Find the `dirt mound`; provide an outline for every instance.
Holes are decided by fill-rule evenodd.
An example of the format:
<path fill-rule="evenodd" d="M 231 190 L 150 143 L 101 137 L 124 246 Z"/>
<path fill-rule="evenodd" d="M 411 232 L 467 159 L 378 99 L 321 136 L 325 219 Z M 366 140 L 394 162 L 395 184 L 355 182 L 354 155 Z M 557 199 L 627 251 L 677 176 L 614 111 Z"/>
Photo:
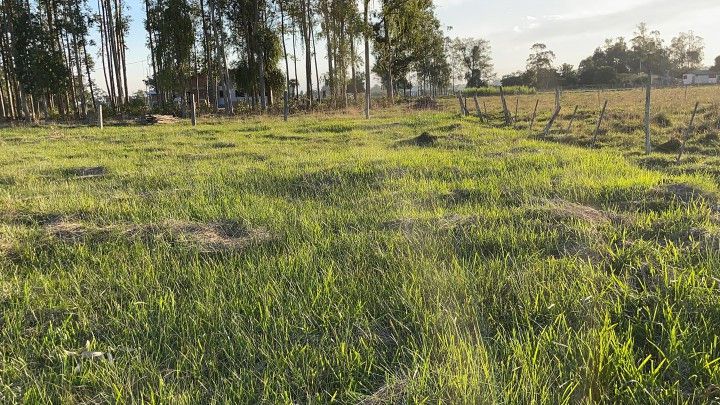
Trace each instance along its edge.
<path fill-rule="evenodd" d="M 142 124 L 150 125 L 161 124 L 173 124 L 178 123 L 182 120 L 180 118 L 170 115 L 147 115 L 138 120 Z"/>
<path fill-rule="evenodd" d="M 672 122 L 668 115 L 664 113 L 659 113 L 653 117 L 652 122 L 658 126 L 662 128 L 667 128 L 671 126 L 672 126 Z"/>
<path fill-rule="evenodd" d="M 705 137 L 700 141 L 704 144 L 712 144 L 717 142 L 720 141 L 720 136 L 718 133 L 714 132 L 710 132 L 705 135 Z"/>
<path fill-rule="evenodd" d="M 679 139 L 672 137 L 674 138 L 672 138 L 666 142 L 657 146 L 656 145 L 656 150 L 660 151 L 661 152 L 675 152 L 679 151 L 682 145 L 682 143 Z"/>
<path fill-rule="evenodd" d="M 412 141 L 415 145 L 420 146 L 426 147 L 435 145 L 438 139 L 438 137 L 430 134 L 427 132 L 423 132 L 422 134 L 417 137 L 412 139 Z"/>
<path fill-rule="evenodd" d="M 663 197 L 670 198 L 685 204 L 690 203 L 699 199 L 703 199 L 708 202 L 712 203 L 716 201 L 716 196 L 689 184 L 681 183 L 675 183 L 671 184 L 667 184 L 657 188 L 655 191 Z"/>

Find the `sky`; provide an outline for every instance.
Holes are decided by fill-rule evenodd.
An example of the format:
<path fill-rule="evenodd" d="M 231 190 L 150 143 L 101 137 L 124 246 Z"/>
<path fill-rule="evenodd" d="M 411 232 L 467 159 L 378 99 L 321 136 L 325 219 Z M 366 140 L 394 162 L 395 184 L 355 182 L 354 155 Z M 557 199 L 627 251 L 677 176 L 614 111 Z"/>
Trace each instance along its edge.
<path fill-rule="evenodd" d="M 622 37 L 631 38 L 637 24 L 642 21 L 648 23 L 651 29 L 658 30 L 667 43 L 679 33 L 691 30 L 705 39 L 705 64 L 711 66 L 716 56 L 720 55 L 720 37 L 717 25 L 720 21 L 720 0 L 607 0 L 590 2 L 582 0 L 435 0 L 437 15 L 448 36 L 482 38 L 490 40 L 495 71 L 498 77 L 524 69 L 530 47 L 537 42 L 545 43 L 557 56 L 556 64 L 569 63 L 577 67 L 580 61 L 589 55 L 608 38 Z M 132 21 L 129 34 L 127 55 L 129 86 L 131 91 L 146 89 L 143 80 L 149 73 L 149 52 L 145 46 L 146 38 L 143 26 L 144 14 L 144 4 L 142 0 L 127 0 Z M 105 87 L 101 70 L 94 76 L 101 89 Z M 303 84 L 303 63 L 299 63 L 301 87 Z M 325 47 L 318 42 L 318 58 L 324 58 L 320 50 Z M 319 60 L 320 72 L 326 63 Z"/>

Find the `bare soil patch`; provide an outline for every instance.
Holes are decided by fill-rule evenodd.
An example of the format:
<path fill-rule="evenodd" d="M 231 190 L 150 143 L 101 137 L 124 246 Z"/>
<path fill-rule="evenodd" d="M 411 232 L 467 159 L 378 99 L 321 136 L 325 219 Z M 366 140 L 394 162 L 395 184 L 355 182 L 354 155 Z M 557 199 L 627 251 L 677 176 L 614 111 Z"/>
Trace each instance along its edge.
<path fill-rule="evenodd" d="M 78 179 L 93 178 L 101 177 L 107 175 L 109 172 L 107 168 L 103 166 L 95 166 L 91 167 L 79 167 L 64 169 L 62 170 L 62 174 L 66 177 L 73 177 Z"/>
<path fill-rule="evenodd" d="M 196 248 L 204 252 L 240 251 L 252 245 L 273 240 L 272 234 L 264 228 L 252 228 L 238 221 L 221 221 L 206 223 L 189 221 L 171 220 L 163 221 L 156 224 L 149 224 L 141 225 L 124 223 L 101 226 L 63 219 L 44 225 L 44 231 L 54 239 L 58 239 L 66 243 L 79 243 L 83 241 L 102 241 L 114 237 L 127 239 L 160 240 Z"/>

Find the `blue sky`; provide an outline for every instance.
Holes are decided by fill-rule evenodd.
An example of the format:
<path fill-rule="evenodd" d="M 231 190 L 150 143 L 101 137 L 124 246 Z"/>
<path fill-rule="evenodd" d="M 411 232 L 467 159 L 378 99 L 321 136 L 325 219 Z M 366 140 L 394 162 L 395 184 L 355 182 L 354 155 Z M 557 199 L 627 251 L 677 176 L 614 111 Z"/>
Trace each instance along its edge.
<path fill-rule="evenodd" d="M 708 66 L 720 52 L 720 37 L 717 26 L 720 22 L 720 0 L 606 0 L 593 2 L 573 0 L 436 0 L 437 14 L 443 26 L 452 28 L 447 34 L 453 37 L 481 37 L 491 41 L 495 70 L 498 76 L 523 69 L 531 44 L 542 41 L 557 54 L 557 64 L 568 63 L 576 66 L 607 38 L 620 36 L 631 37 L 637 22 L 646 21 L 652 29 L 658 29 L 667 42 L 680 32 L 691 30 L 705 39 L 706 45 L 705 59 Z M 144 8 L 142 0 L 127 0 L 132 21 L 127 53 L 129 84 L 132 90 L 144 89 L 142 79 L 148 75 L 148 51 L 145 46 L 145 33 L 143 28 Z M 104 84 L 99 71 L 94 78 L 103 89 Z M 320 50 L 324 47 L 320 42 L 317 46 L 320 58 Z M 325 64 L 319 61 L 321 73 Z"/>

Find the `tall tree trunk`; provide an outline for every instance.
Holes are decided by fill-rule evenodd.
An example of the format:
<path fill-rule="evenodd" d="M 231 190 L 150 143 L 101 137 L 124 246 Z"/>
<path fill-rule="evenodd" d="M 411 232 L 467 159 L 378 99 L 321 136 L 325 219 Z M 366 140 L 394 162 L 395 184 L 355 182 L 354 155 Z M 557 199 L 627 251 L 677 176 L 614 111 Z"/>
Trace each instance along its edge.
<path fill-rule="evenodd" d="M 287 47 L 286 44 L 285 18 L 283 7 L 284 0 L 279 0 L 279 4 L 281 19 L 281 39 L 285 66 L 286 82 L 286 89 L 287 95 L 285 100 L 286 104 L 288 102 L 287 97 L 289 97 L 290 87 L 289 67 Z M 287 114 L 287 111 L 284 113 Z"/>
<path fill-rule="evenodd" d="M 392 68 L 392 53 L 391 34 L 386 15 L 383 18 L 385 30 L 387 45 L 387 73 L 388 77 L 387 90 L 387 95 L 390 102 L 392 105 L 394 102 L 394 84 Z"/>
<path fill-rule="evenodd" d="M 265 71 L 265 56 L 262 42 L 259 44 L 255 44 L 257 54 L 259 77 L 258 77 L 260 96 L 260 101 L 261 111 L 266 111 L 268 101 L 267 97 Z M 265 24 L 265 17 L 264 19 L 265 10 L 260 11 L 258 8 L 258 4 L 256 2 L 255 11 L 255 20 L 259 25 L 260 27 L 264 28 Z"/>
<path fill-rule="evenodd" d="M 150 7 L 149 0 L 145 0 L 146 22 L 146 28 L 148 36 L 148 43 L 150 52 L 152 75 L 152 80 L 156 95 L 156 98 L 160 99 L 160 87 L 158 82 L 156 60 L 156 50 L 154 40 L 153 30 L 154 22 L 151 18 L 152 18 Z"/>
<path fill-rule="evenodd" d="M 368 31 L 369 27 L 369 0 L 364 0 L 364 31 L 365 43 L 364 42 L 365 59 L 365 118 L 368 119 L 370 118 L 370 108 L 371 96 L 370 92 L 371 90 L 370 81 L 370 52 L 369 35 Z"/>
<path fill-rule="evenodd" d="M 292 42 L 293 40 L 293 54 L 294 70 L 295 88 L 295 92 L 294 97 L 296 100 L 299 96 L 299 90 L 298 71 L 297 64 L 296 41 L 296 33 L 297 25 L 293 18 Z"/>
<path fill-rule="evenodd" d="M 312 32 L 312 24 L 311 20 L 312 16 L 310 8 L 310 0 L 301 0 L 301 21 L 303 34 L 305 45 L 306 82 L 306 95 L 308 102 L 308 106 L 311 107 L 313 103 L 312 55 L 312 42 L 311 38 Z"/>
<path fill-rule="evenodd" d="M 316 79 L 317 95 L 317 99 L 320 100 L 321 98 L 321 83 L 319 74 L 319 70 L 317 60 L 316 39 L 314 29 L 314 25 L 311 25 L 311 31 L 313 50 L 313 55 L 315 70 Z"/>
<path fill-rule="evenodd" d="M 222 74 L 223 78 L 224 94 L 226 102 L 225 108 L 228 115 L 234 115 L 234 107 L 232 101 L 232 97 L 230 93 L 231 89 L 227 58 L 225 50 L 225 41 L 224 18 L 221 12 L 217 17 L 216 34 L 219 39 L 217 46 L 217 50 L 219 53 L 219 58 L 222 64 Z M 210 12 L 214 14 L 212 7 Z M 210 3 L 214 5 L 214 2 Z"/>
<path fill-rule="evenodd" d="M 353 102 L 357 105 L 357 97 L 358 93 L 356 75 L 356 65 L 355 44 L 355 40 L 354 33 L 351 33 L 350 39 L 351 74 L 351 78 L 353 85 Z"/>
<path fill-rule="evenodd" d="M 210 50 L 210 35 L 208 26 L 204 0 L 199 0 L 200 9 L 202 21 L 203 45 L 203 52 L 205 67 L 205 86 L 208 105 L 212 102 L 211 99 L 210 85 L 212 72 Z"/>
<path fill-rule="evenodd" d="M 83 76 L 80 56 L 78 43 L 76 35 L 73 34 L 73 47 L 75 58 L 75 65 L 79 84 L 81 107 L 82 117 L 85 118 L 87 117 L 87 101 L 85 91 L 84 77 Z"/>

